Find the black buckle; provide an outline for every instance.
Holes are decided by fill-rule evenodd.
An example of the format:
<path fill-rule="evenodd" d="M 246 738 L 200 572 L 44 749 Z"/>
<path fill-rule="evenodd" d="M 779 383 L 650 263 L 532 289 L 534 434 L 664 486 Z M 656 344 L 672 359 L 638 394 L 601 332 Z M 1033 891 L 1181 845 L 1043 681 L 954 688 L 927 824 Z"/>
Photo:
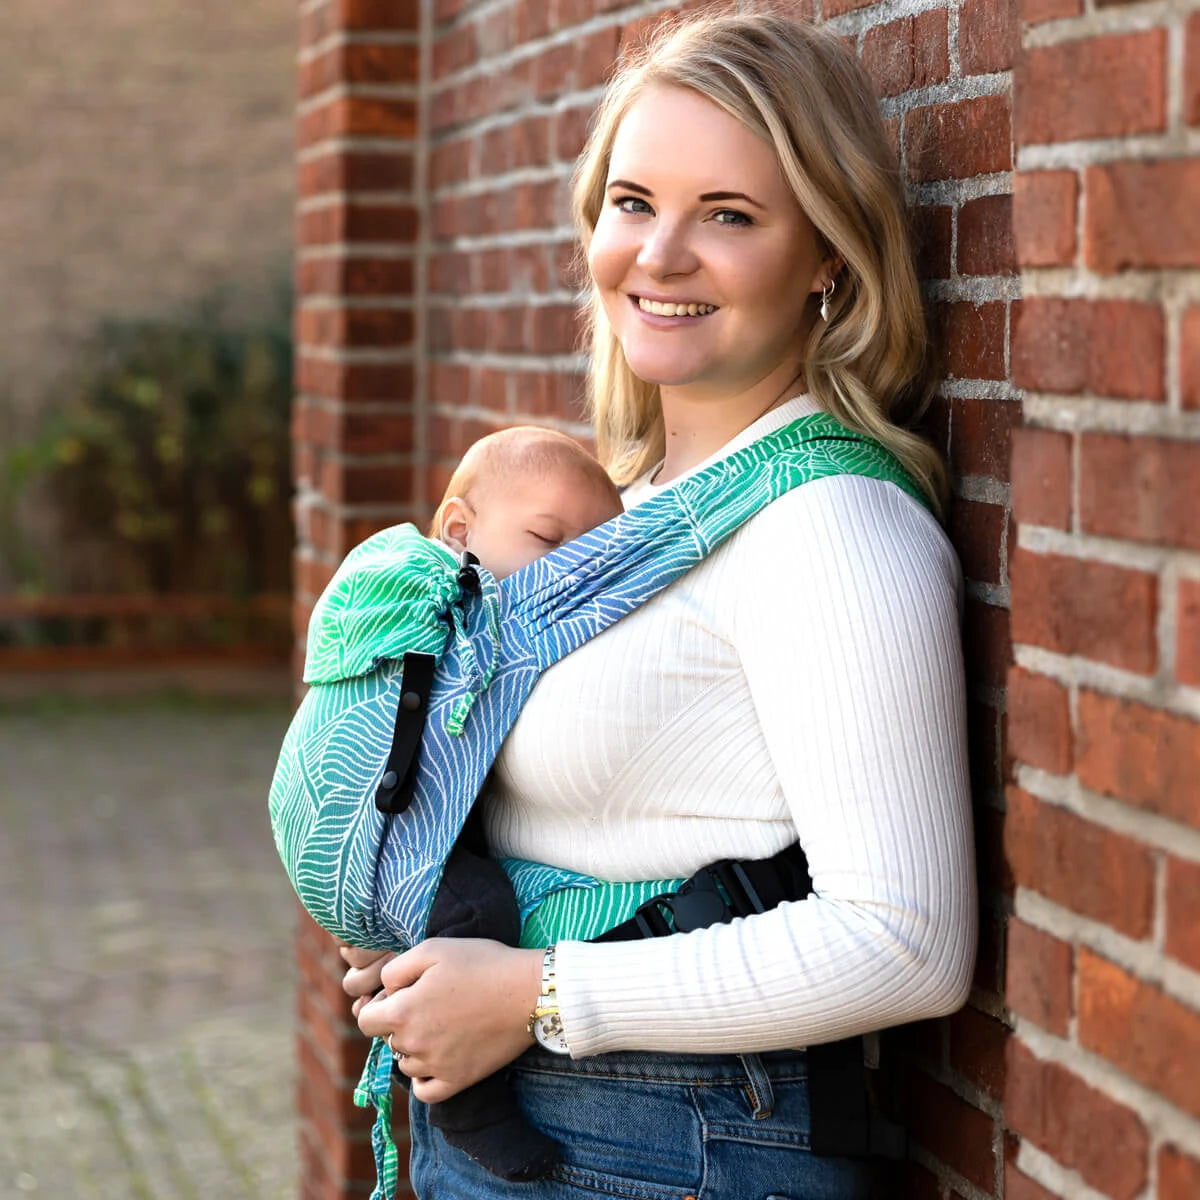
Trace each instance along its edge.
<path fill-rule="evenodd" d="M 720 876 L 713 864 L 696 873 L 681 886 L 669 902 L 678 932 L 686 932 L 729 921 L 737 914 L 728 901 L 727 894 L 721 890 Z"/>
<path fill-rule="evenodd" d="M 804 850 L 797 842 L 766 860 L 721 860 L 700 869 L 674 892 L 661 893 L 645 901 L 631 917 L 591 940 L 601 942 L 665 936 L 675 931 L 686 932 L 766 911 L 787 900 L 798 900 L 812 892 Z"/>
<path fill-rule="evenodd" d="M 409 651 L 403 658 L 401 693 L 397 707 L 392 743 L 386 763 L 375 793 L 375 805 L 382 814 L 394 815 L 405 811 L 412 802 L 417 774 L 417 764 L 436 661 L 433 655 Z"/>
<path fill-rule="evenodd" d="M 463 550 L 460 556 L 460 565 L 457 577 L 457 582 L 463 593 L 473 595 L 479 594 L 481 587 L 478 574 L 475 569 L 479 564 L 479 560 L 471 551 Z"/>
<path fill-rule="evenodd" d="M 676 892 L 661 894 L 651 898 L 638 907 L 633 917 L 641 937 L 664 937 L 672 932 L 687 932 L 721 923 L 728 923 L 732 918 L 764 910 L 755 890 L 738 863 L 724 860 L 701 869 L 683 883 Z"/>
<path fill-rule="evenodd" d="M 636 909 L 633 919 L 642 938 L 665 936 L 672 932 L 672 925 L 662 911 L 665 907 L 669 913 L 672 893 L 663 893 L 644 902 Z"/>

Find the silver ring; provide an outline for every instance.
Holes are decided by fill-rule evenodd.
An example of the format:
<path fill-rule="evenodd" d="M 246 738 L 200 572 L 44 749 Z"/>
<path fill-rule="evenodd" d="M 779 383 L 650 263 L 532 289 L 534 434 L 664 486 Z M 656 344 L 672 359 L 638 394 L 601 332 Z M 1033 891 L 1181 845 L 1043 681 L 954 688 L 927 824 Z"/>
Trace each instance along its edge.
<path fill-rule="evenodd" d="M 393 1056 L 399 1061 L 403 1061 L 407 1056 L 406 1052 L 395 1047 L 393 1043 L 393 1039 L 395 1035 L 395 1031 L 389 1033 L 386 1039 L 386 1043 Z"/>

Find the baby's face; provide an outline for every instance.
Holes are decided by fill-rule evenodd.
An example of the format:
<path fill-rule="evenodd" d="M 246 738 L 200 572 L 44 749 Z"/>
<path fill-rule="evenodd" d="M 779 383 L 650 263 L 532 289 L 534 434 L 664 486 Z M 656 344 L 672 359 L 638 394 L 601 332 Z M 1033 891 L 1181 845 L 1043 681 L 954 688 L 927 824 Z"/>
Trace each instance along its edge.
<path fill-rule="evenodd" d="M 570 472 L 557 471 L 512 483 L 481 488 L 466 542 L 467 547 L 498 580 L 508 576 L 545 554 L 615 516 L 621 510 L 602 489 Z"/>

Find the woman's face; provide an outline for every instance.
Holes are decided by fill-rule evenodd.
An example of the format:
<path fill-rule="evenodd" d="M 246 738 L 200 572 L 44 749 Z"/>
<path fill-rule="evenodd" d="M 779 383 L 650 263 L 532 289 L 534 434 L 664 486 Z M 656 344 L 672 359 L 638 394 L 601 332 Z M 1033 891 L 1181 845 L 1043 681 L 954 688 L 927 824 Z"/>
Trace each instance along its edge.
<path fill-rule="evenodd" d="M 704 400 L 739 396 L 776 379 L 786 386 L 798 369 L 803 341 L 814 315 L 805 308 L 811 292 L 820 291 L 830 272 L 815 231 L 784 180 L 772 148 L 719 106 L 690 89 L 659 85 L 642 94 L 621 120 L 613 146 L 605 199 L 588 254 L 590 273 L 630 368 L 642 379 Z"/>

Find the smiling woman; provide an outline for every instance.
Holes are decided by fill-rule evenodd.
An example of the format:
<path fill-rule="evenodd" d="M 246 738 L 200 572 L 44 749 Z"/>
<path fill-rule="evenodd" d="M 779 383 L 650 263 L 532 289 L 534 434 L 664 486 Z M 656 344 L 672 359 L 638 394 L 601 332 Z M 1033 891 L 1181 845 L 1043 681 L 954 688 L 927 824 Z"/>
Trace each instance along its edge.
<path fill-rule="evenodd" d="M 909 424 L 931 392 L 924 327 L 898 172 L 862 70 L 835 35 L 772 15 L 685 20 L 630 58 L 610 84 L 576 175 L 574 206 L 591 293 L 590 390 L 598 448 L 628 512 L 613 525 L 638 532 L 630 555 L 661 556 L 671 533 L 638 519 L 676 509 L 702 560 L 540 673 L 500 746 L 476 805 L 487 842 L 528 898 L 519 948 L 483 939 L 428 938 L 388 963 L 346 950 L 361 1030 L 403 1050 L 398 1069 L 412 1080 L 412 1184 L 420 1197 L 568 1200 L 601 1194 L 650 1200 L 832 1197 L 863 1200 L 872 1192 L 879 1127 L 867 1113 L 863 1034 L 953 1011 L 967 999 L 976 944 L 958 565 L 938 521 L 945 468 Z M 502 1069 L 531 1128 L 555 1148 L 504 1177 L 505 1165 L 460 1150 L 431 1116 L 437 1105 Z M 689 523 L 703 480 L 721 479 L 714 512 L 739 512 L 761 479 L 787 474 L 787 438 L 811 439 L 824 468 L 773 495 L 720 544 Z M 587 539 L 530 569 L 590 567 L 606 557 Z M 764 894 L 757 873 L 797 853 L 807 868 Z M 701 891 L 719 919 L 684 920 L 685 900 Z M 520 528 L 547 538 L 541 507 Z M 532 877 L 554 879 L 534 895 L 520 887 Z M 757 477 L 737 472 L 743 456 L 756 456 Z M 524 502 L 511 480 L 504 501 Z M 500 590 L 520 595 L 521 575 Z"/>
<path fill-rule="evenodd" d="M 908 427 L 923 414 L 933 390 L 927 332 L 911 248 L 903 188 L 870 85 L 857 63 L 828 31 L 779 18 L 698 18 L 653 41 L 615 77 L 604 97 L 576 173 L 573 211 L 591 277 L 592 369 L 589 382 L 598 449 L 619 483 L 629 482 L 668 452 L 665 425 L 670 419 L 657 379 L 643 376 L 630 360 L 617 293 L 639 285 L 646 301 L 721 301 L 694 289 L 745 286 L 745 293 L 730 296 L 731 326 L 754 327 L 753 344 L 780 337 L 789 324 L 792 338 L 775 375 L 769 379 L 745 362 L 746 411 L 769 405 L 771 385 L 807 392 L 844 424 L 874 436 L 897 455 L 939 511 L 947 480 L 939 455 Z M 777 306 L 761 324 L 739 318 L 773 298 Z M 824 293 L 820 321 L 814 293 Z"/>
<path fill-rule="evenodd" d="M 628 108 L 613 139 L 604 203 L 591 232 L 587 264 L 609 329 L 620 344 L 627 367 L 643 382 L 657 385 L 666 437 L 665 461 L 656 479 L 664 483 L 706 458 L 746 426 L 803 386 L 802 351 L 817 315 L 809 297 L 828 288 L 840 264 L 820 239 L 786 182 L 771 146 L 721 107 L 693 90 L 672 86 L 647 88 Z"/>

